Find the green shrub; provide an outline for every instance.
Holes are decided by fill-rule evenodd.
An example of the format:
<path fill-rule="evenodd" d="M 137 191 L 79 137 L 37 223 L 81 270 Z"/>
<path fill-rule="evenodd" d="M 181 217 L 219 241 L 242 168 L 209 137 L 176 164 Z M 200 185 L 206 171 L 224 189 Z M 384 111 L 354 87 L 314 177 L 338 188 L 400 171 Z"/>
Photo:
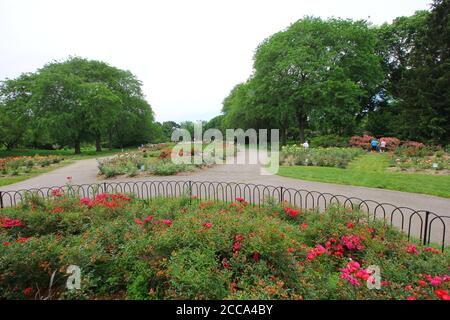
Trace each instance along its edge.
<path fill-rule="evenodd" d="M 156 163 L 149 166 L 148 171 L 153 174 L 155 175 L 166 176 L 174 175 L 181 172 L 190 171 L 192 170 L 192 166 L 188 165 L 178 164 L 171 163 L 173 162 L 166 160 L 164 161 L 159 161 Z"/>
<path fill-rule="evenodd" d="M 301 146 L 293 145 L 283 147 L 280 156 L 280 164 L 283 165 L 317 166 L 324 167 L 330 167 L 345 168 L 348 164 L 351 161 L 365 152 L 358 148 L 310 148 L 306 149 Z"/>
<path fill-rule="evenodd" d="M 309 143 L 311 147 L 317 148 L 320 147 L 325 147 L 323 148 L 332 147 L 349 147 L 348 142 L 350 138 L 348 137 L 344 137 L 336 135 L 326 135 L 324 136 L 320 136 L 312 138 L 311 139 Z"/>
<path fill-rule="evenodd" d="M 41 167 L 46 167 L 50 166 L 51 163 L 50 160 L 44 159 L 43 161 L 42 159 L 39 163 Z"/>

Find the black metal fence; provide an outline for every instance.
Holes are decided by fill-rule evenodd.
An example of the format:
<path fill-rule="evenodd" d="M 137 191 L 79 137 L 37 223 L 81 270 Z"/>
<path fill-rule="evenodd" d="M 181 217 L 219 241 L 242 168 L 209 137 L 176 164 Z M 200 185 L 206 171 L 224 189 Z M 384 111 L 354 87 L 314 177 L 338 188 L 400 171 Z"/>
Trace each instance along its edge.
<path fill-rule="evenodd" d="M 268 201 L 287 202 L 290 206 L 302 209 L 315 209 L 324 210 L 331 205 L 335 204 L 358 209 L 367 214 L 367 219 L 382 219 L 388 224 L 396 227 L 406 234 L 409 239 L 413 237 L 420 240 L 424 245 L 428 245 L 432 242 L 440 245 L 443 251 L 450 240 L 447 230 L 450 223 L 450 216 L 444 216 L 425 210 L 417 210 L 406 207 L 399 207 L 386 203 L 381 203 L 374 201 L 306 190 L 264 185 L 224 182 L 184 181 L 141 181 L 137 182 L 113 182 L 94 184 L 57 186 L 15 191 L 0 191 L 0 207 L 17 206 L 30 194 L 43 198 L 49 198 L 53 196 L 53 192 L 58 189 L 62 192 L 69 192 L 75 196 L 82 197 L 92 197 L 100 193 L 108 192 L 134 194 L 137 198 L 148 199 L 159 197 L 177 197 L 185 195 L 203 200 L 231 202 L 238 198 L 243 198 L 251 204 L 260 206 Z"/>

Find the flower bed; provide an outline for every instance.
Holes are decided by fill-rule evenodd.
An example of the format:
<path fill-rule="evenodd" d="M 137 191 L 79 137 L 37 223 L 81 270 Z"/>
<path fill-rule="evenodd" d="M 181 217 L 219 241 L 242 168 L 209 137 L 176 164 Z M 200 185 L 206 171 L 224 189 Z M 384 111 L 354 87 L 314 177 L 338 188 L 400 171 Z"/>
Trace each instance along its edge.
<path fill-rule="evenodd" d="M 314 148 L 306 149 L 301 146 L 292 145 L 294 146 L 287 146 L 283 147 L 280 156 L 280 164 L 294 166 L 292 165 L 309 166 L 332 167 L 345 168 L 348 164 L 351 161 L 365 152 L 358 148 Z"/>
<path fill-rule="evenodd" d="M 400 139 L 393 137 L 382 137 L 378 139 L 379 142 L 382 141 L 386 142 L 386 150 L 395 152 L 399 147 L 406 147 L 423 148 L 424 144 L 414 141 L 401 141 Z M 371 150 L 371 142 L 376 138 L 368 135 L 362 136 L 352 136 L 349 142 L 349 146 L 354 147 L 362 148 L 364 150 Z"/>
<path fill-rule="evenodd" d="M 431 171 L 448 172 L 450 169 L 450 154 L 443 149 L 439 148 L 433 148 L 415 144 L 408 144 L 397 149 L 391 161 L 391 166 L 402 171 Z"/>
<path fill-rule="evenodd" d="M 0 175 L 10 176 L 14 176 L 23 173 L 28 173 L 32 170 L 38 168 L 42 168 L 57 164 L 64 160 L 64 157 L 60 156 L 53 155 L 49 156 L 41 156 L 37 155 L 32 157 L 16 157 L 0 158 Z"/>
<path fill-rule="evenodd" d="M 178 173 L 191 171 L 211 164 L 209 156 L 214 156 L 214 151 L 209 152 L 203 149 L 205 146 L 201 146 L 201 151 L 197 155 L 202 156 L 202 162 L 198 164 L 177 164 L 172 162 L 171 159 L 173 144 L 158 144 L 150 147 L 142 148 L 137 152 L 129 152 L 119 154 L 113 158 L 98 162 L 99 174 L 103 175 L 107 178 L 111 178 L 120 175 L 125 175 L 132 177 L 139 175 L 156 175 L 165 176 L 174 175 Z M 197 154 L 191 144 L 186 144 L 186 147 L 180 149 L 179 156 L 191 156 Z M 235 149 L 234 145 L 224 145 L 224 156 L 229 148 Z"/>
<path fill-rule="evenodd" d="M 426 248 L 407 242 L 401 234 L 381 223 L 366 223 L 357 212 L 337 207 L 330 208 L 325 214 L 268 204 L 261 208 L 253 207 L 239 197 L 235 202 L 218 204 L 185 198 L 175 199 L 158 199 L 147 202 L 119 194 L 103 194 L 90 198 L 77 199 L 66 196 L 56 189 L 53 199 L 45 202 L 31 195 L 22 207 L 2 210 L 0 220 L 0 298 L 13 299 L 115 299 L 119 298 L 140 299 L 449 299 L 450 279 L 448 272 L 450 256 L 433 248 Z M 67 269 L 70 264 L 81 268 L 81 290 L 66 290 Z M 380 267 L 380 280 L 366 268 L 374 265 Z M 380 284 L 379 289 L 369 289 L 366 282 Z M 53 274 L 51 292 L 49 285 Z"/>

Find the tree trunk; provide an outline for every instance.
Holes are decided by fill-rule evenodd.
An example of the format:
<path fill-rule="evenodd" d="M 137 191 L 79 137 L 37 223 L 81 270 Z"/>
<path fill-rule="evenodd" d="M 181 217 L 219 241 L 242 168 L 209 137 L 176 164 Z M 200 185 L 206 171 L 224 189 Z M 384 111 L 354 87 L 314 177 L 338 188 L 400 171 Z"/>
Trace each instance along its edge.
<path fill-rule="evenodd" d="M 113 149 L 112 134 L 112 130 L 109 130 L 109 138 L 108 136 L 109 140 L 109 150 L 112 150 Z"/>
<path fill-rule="evenodd" d="M 306 118 L 303 113 L 299 113 L 298 116 L 298 122 L 299 128 L 300 134 L 299 132 L 300 143 L 302 143 L 302 145 L 305 141 L 305 122 Z"/>
<path fill-rule="evenodd" d="M 287 129 L 283 128 L 281 130 L 281 145 L 284 145 L 282 146 L 286 145 L 287 141 Z"/>
<path fill-rule="evenodd" d="M 81 146 L 80 141 L 76 141 L 75 144 L 75 154 L 81 154 Z"/>
<path fill-rule="evenodd" d="M 97 152 L 101 152 L 102 151 L 101 142 L 101 136 L 102 135 L 98 134 L 96 136 L 96 150 Z"/>

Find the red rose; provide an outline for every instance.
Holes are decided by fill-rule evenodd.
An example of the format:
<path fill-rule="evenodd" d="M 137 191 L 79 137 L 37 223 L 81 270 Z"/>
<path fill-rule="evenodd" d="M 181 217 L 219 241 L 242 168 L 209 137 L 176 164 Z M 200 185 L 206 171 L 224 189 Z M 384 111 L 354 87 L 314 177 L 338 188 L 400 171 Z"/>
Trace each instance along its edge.
<path fill-rule="evenodd" d="M 26 296 L 30 295 L 33 291 L 34 290 L 30 287 L 28 287 L 29 288 L 25 288 L 23 291 L 23 294 Z"/>
<path fill-rule="evenodd" d="M 213 224 L 209 222 L 206 222 L 205 224 L 204 222 L 202 226 L 208 229 L 212 228 Z"/>

